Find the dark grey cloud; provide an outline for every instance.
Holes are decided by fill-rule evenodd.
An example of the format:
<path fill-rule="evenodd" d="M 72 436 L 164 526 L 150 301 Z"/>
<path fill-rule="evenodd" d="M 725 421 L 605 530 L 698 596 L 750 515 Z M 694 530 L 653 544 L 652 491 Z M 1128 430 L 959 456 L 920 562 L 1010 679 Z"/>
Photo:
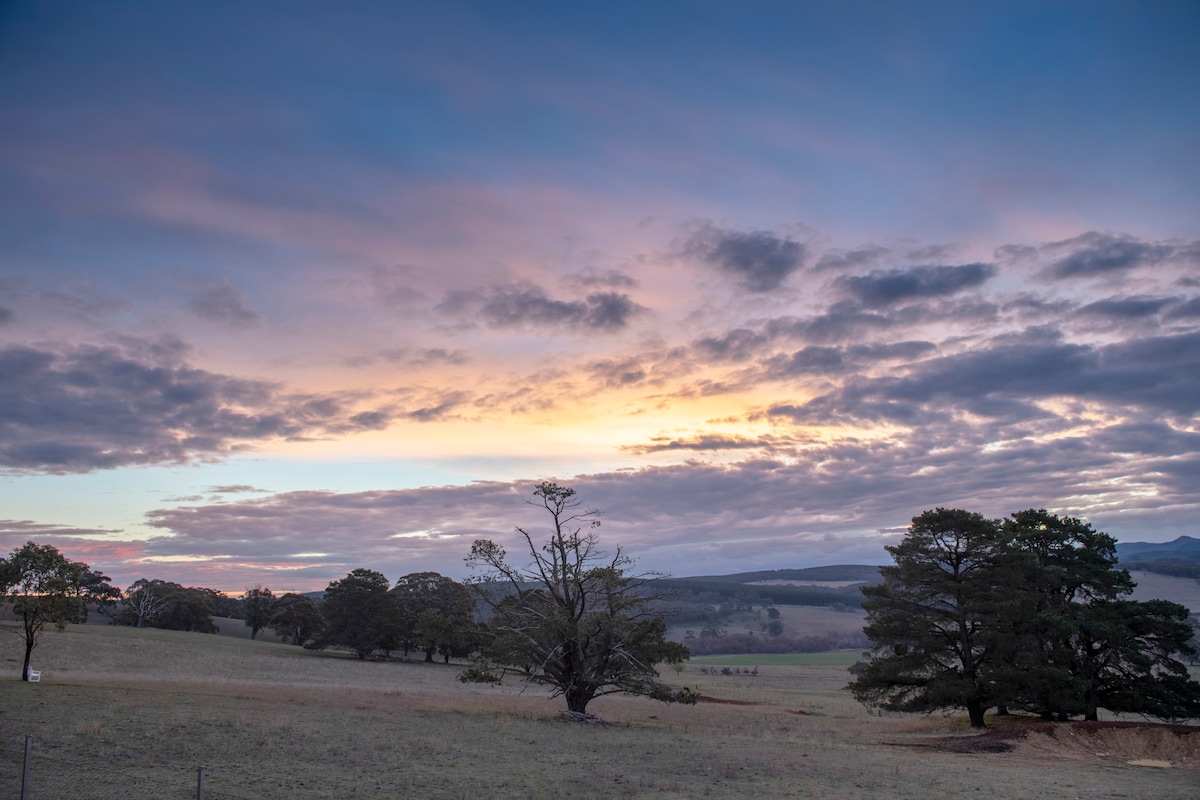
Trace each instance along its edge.
<path fill-rule="evenodd" d="M 460 390 L 440 392 L 429 404 L 405 412 L 401 415 L 407 419 L 420 422 L 430 422 L 443 420 L 457 416 L 456 412 L 469 404 L 474 397 L 471 392 Z M 377 421 L 379 427 L 385 427 L 389 420 L 381 415 Z M 356 416 L 362 417 L 379 412 L 367 412 Z"/>
<path fill-rule="evenodd" d="M 737 328 L 719 336 L 705 337 L 693 342 L 692 347 L 703 360 L 725 362 L 744 362 L 758 357 L 764 348 L 771 344 L 775 338 L 765 333 L 744 328 Z"/>
<path fill-rule="evenodd" d="M 626 328 L 632 318 L 647 311 L 627 294 L 615 292 L 597 292 L 589 294 L 582 300 L 560 300 L 549 297 L 542 288 L 529 284 L 494 287 L 485 292 L 471 291 L 450 292 L 438 307 L 441 312 L 460 316 L 477 315 L 489 326 L 495 328 L 561 328 L 600 332 L 612 332 Z"/>
<path fill-rule="evenodd" d="M 228 494 L 257 493 L 264 492 L 265 490 L 246 484 L 232 484 L 228 485 L 209 486 L 206 491 L 212 494 Z"/>
<path fill-rule="evenodd" d="M 86 346 L 56 349 L 16 345 L 0 349 L 0 468 L 58 473 L 81 472 L 139 464 L 181 463 L 223 457 L 260 441 L 282 439 L 300 440 L 378 428 L 387 424 L 388 411 L 354 413 L 352 396 L 287 394 L 278 385 L 262 381 L 241 379 L 194 368 L 181 360 L 182 343 L 167 342 L 121 348 Z"/>
<path fill-rule="evenodd" d="M 1200 296 L 1190 299 L 1170 308 L 1165 315 L 1167 319 L 1171 320 L 1200 318 Z"/>
<path fill-rule="evenodd" d="M 777 289 L 789 276 L 803 267 L 807 257 L 807 248 L 803 244 L 767 231 L 739 232 L 704 226 L 689 237 L 684 249 L 686 255 L 699 259 L 710 266 L 735 277 L 742 288 L 754 292 L 767 292 Z"/>
<path fill-rule="evenodd" d="M 631 358 L 599 360 L 588 365 L 588 371 L 593 379 L 608 387 L 619 387 L 635 385 L 640 383 L 647 378 L 647 370 L 638 358 Z"/>
<path fill-rule="evenodd" d="M 767 360 L 764 365 L 764 377 L 777 380 L 814 375 L 836 375 L 844 372 L 847 366 L 841 348 L 811 345 L 788 355 L 782 354 Z"/>
<path fill-rule="evenodd" d="M 1106 426 L 1093 432 L 1089 437 L 1102 451 L 1118 454 L 1131 454 L 1173 457 L 1200 453 L 1200 433 L 1179 429 L 1158 420 L 1148 420 L 1139 422 L 1124 423 Z"/>
<path fill-rule="evenodd" d="M 878 343 L 855 345 L 851 346 L 846 349 L 847 356 L 857 362 L 894 361 L 910 361 L 925 357 L 936 350 L 938 346 L 931 342 L 921 341 L 906 341 L 893 343 Z"/>
<path fill-rule="evenodd" d="M 938 348 L 933 343 L 921 341 L 906 341 L 894 343 L 868 343 L 846 346 L 810 345 L 789 353 L 777 353 L 760 360 L 761 369 L 752 379 L 760 381 L 786 381 L 799 378 L 814 377 L 833 378 L 852 375 L 862 369 L 868 369 L 885 362 L 910 362 L 928 356 Z M 751 382 L 748 377 L 744 382 Z"/>
<path fill-rule="evenodd" d="M 1054 398 L 1070 398 L 1105 404 L 1117 412 L 1137 408 L 1145 413 L 1189 418 L 1200 411 L 1200 333 L 1149 337 L 1102 346 L 1065 343 L 1032 336 L 1029 341 L 992 341 L 990 346 L 921 362 L 907 374 L 849 381 L 833 391 L 802 404 L 778 404 L 771 413 L 809 424 L 851 420 L 896 422 L 913 425 L 947 419 L 956 412 L 1016 423 L 1048 414 L 1035 403 Z"/>
<path fill-rule="evenodd" d="M 237 328 L 250 328 L 261 322 L 261 315 L 246 306 L 244 295 L 230 285 L 227 279 L 219 282 L 210 282 L 196 288 L 187 301 L 187 307 L 198 316 L 209 321 L 224 323 Z"/>
<path fill-rule="evenodd" d="M 0 325 L 6 325 L 15 321 L 17 316 L 16 312 L 11 308 L 0 306 Z"/>
<path fill-rule="evenodd" d="M 889 249 L 873 245 L 869 245 L 849 250 L 837 250 L 824 254 L 813 267 L 817 271 L 855 271 L 875 264 L 891 253 Z"/>
<path fill-rule="evenodd" d="M 1156 315 L 1166 306 L 1174 302 L 1172 298 L 1160 298 L 1140 296 L 1133 297 L 1110 298 L 1093 302 L 1083 306 L 1079 310 L 1080 314 L 1092 316 L 1127 319 L 1138 319 Z"/>
<path fill-rule="evenodd" d="M 1176 253 L 1176 247 L 1168 244 L 1152 243 L 1128 235 L 1104 233 L 1092 231 L 1073 238 L 1043 246 L 1042 252 L 1053 259 L 1047 269 L 1047 274 L 1054 278 L 1085 277 L 1123 271 L 1164 261 Z"/>
<path fill-rule="evenodd" d="M 973 263 L 959 266 L 922 266 L 901 270 L 877 270 L 862 276 L 843 276 L 836 281 L 838 286 L 868 308 L 881 308 L 910 300 L 951 295 L 966 289 L 978 287 L 996 274 L 996 267 L 990 264 Z"/>
<path fill-rule="evenodd" d="M 124 529 L 81 528 L 27 520 L 10 520 L 0 519 L 0 541 L 25 540 L 36 539 L 40 542 L 47 539 L 55 539 L 81 537 L 95 538 L 117 533 L 122 533 Z"/>
<path fill-rule="evenodd" d="M 824 313 L 804 318 L 787 317 L 777 318 L 768 322 L 764 329 L 766 334 L 773 337 L 785 337 L 817 343 L 831 343 L 860 339 L 874 332 L 890 329 L 903 324 L 903 320 L 893 315 L 874 311 L 866 311 L 856 303 L 849 301 L 841 301 L 830 306 Z"/>
<path fill-rule="evenodd" d="M 812 442 L 812 438 L 771 434 L 755 437 L 710 433 L 705 433 L 684 437 L 660 436 L 652 437 L 648 443 L 636 445 L 621 446 L 622 451 L 641 454 L 676 451 L 715 452 L 723 451 L 754 450 L 770 453 L 794 451 L 798 444 Z"/>

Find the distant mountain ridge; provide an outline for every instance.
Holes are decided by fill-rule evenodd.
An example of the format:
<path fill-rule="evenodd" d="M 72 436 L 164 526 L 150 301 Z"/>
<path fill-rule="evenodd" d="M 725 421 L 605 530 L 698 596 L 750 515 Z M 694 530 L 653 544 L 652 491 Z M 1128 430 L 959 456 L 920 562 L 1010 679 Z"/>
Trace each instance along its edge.
<path fill-rule="evenodd" d="M 1171 542 L 1159 543 L 1139 542 L 1117 543 L 1116 550 L 1119 561 L 1127 567 L 1132 567 L 1135 562 L 1158 561 L 1173 561 L 1200 562 L 1200 539 L 1188 536 L 1181 536 Z"/>

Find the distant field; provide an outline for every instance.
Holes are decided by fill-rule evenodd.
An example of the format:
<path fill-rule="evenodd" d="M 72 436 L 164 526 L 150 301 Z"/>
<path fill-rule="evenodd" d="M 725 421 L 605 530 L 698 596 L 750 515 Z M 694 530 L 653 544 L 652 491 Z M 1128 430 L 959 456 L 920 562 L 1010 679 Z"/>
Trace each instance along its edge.
<path fill-rule="evenodd" d="M 689 665 L 746 666 L 849 666 L 861 659 L 861 651 L 836 651 L 823 653 L 759 654 L 738 654 L 695 657 L 689 660 Z"/>
<path fill-rule="evenodd" d="M 642 698 L 606 697 L 590 706 L 609 726 L 581 726 L 556 720 L 563 703 L 511 679 L 498 687 L 460 684 L 456 665 L 362 662 L 338 653 L 316 653 L 277 643 L 158 630 L 90 625 L 45 634 L 33 662 L 44 670 L 41 684 L 20 683 L 20 638 L 0 629 L 0 797 L 17 797 L 24 736 L 34 739 L 35 800 L 55 798 L 194 797 L 197 766 L 206 765 L 210 800 L 363 800 L 379 798 L 763 798 L 810 797 L 844 800 L 969 797 L 1049 799 L 1066 797 L 1192 799 L 1200 776 L 1200 752 L 1133 735 L 1100 747 L 1047 736 L 1009 752 L 956 753 L 935 744 L 972 736 L 960 715 L 877 715 L 853 701 L 844 687 L 849 677 L 845 665 L 769 664 L 757 655 L 758 674 L 721 674 L 697 663 L 663 671 L 666 681 L 691 687 L 710 700 L 694 706 L 666 705 Z M 1185 767 L 1153 770 L 1127 766 L 1136 759 L 1170 760 Z"/>
<path fill-rule="evenodd" d="M 811 586 L 835 588 L 839 588 L 864 584 L 864 581 L 854 580 L 830 580 L 826 581 L 812 580 L 799 580 L 774 579 L 770 580 L 752 581 L 746 585 L 767 586 L 777 585 L 782 586 Z"/>

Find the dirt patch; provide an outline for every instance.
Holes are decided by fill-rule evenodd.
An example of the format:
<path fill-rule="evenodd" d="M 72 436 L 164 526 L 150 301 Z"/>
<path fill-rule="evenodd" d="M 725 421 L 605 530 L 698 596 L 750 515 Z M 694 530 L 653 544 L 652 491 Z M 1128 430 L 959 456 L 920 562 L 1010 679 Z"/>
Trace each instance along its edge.
<path fill-rule="evenodd" d="M 1200 727 L 1153 723 L 1115 722 L 1013 723 L 975 735 L 940 738 L 906 746 L 929 747 L 943 751 L 968 754 L 1012 752 L 1025 758 L 1077 761 L 1115 765 L 1170 767 L 1200 770 Z"/>

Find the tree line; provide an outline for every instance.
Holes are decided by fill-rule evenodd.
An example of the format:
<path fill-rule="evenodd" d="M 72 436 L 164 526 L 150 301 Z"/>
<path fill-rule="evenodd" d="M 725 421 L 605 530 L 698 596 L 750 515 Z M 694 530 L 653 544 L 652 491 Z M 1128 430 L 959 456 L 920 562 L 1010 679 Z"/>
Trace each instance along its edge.
<path fill-rule="evenodd" d="M 465 585 L 432 571 L 405 575 L 392 584 L 383 573 L 361 568 L 329 583 L 320 599 L 290 592 L 277 597 L 268 587 L 251 586 L 239 602 L 213 590 L 154 579 L 139 579 L 123 593 L 85 564 L 68 560 L 52 546 L 30 542 L 0 561 L 0 589 L 24 623 L 26 655 L 22 678 L 27 680 L 30 655 L 44 626 L 81 621 L 89 602 L 106 610 L 114 624 L 216 633 L 213 614 L 241 615 L 253 638 L 268 626 L 286 642 L 312 649 L 343 648 L 363 659 L 419 650 L 426 660 L 472 657 L 474 663 L 459 676 L 463 681 L 499 681 L 511 673 L 564 697 L 570 712 L 583 714 L 592 698 L 616 692 L 639 694 L 670 702 L 696 702 L 695 692 L 672 689 L 658 679 L 656 664 L 681 664 L 689 650 L 665 638 L 666 626 L 656 593 L 646 587 L 658 575 L 629 573 L 633 561 L 618 548 L 611 556 L 600 549 L 595 531 L 600 522 L 600 511 L 580 508 L 573 489 L 548 482 L 537 485 L 529 502 L 549 512 L 551 535 L 542 543 L 519 527 L 529 563 L 514 566 L 504 548 L 489 540 L 476 540 L 466 558 L 475 574 Z"/>
<path fill-rule="evenodd" d="M 862 703 L 900 712 L 965 708 L 972 727 L 984 727 L 985 711 L 1029 710 L 1046 718 L 1096 720 L 1099 709 L 1171 719 L 1200 716 L 1200 684 L 1191 679 L 1183 659 L 1196 654 L 1188 608 L 1162 600 L 1139 602 L 1126 599 L 1135 586 L 1127 570 L 1117 568 L 1116 541 L 1081 520 L 1031 508 L 997 521 L 966 510 L 940 508 L 915 516 L 902 543 L 887 548 L 895 564 L 880 569 L 883 583 L 862 588 L 872 650 L 851 670 L 855 677 L 849 688 Z"/>

